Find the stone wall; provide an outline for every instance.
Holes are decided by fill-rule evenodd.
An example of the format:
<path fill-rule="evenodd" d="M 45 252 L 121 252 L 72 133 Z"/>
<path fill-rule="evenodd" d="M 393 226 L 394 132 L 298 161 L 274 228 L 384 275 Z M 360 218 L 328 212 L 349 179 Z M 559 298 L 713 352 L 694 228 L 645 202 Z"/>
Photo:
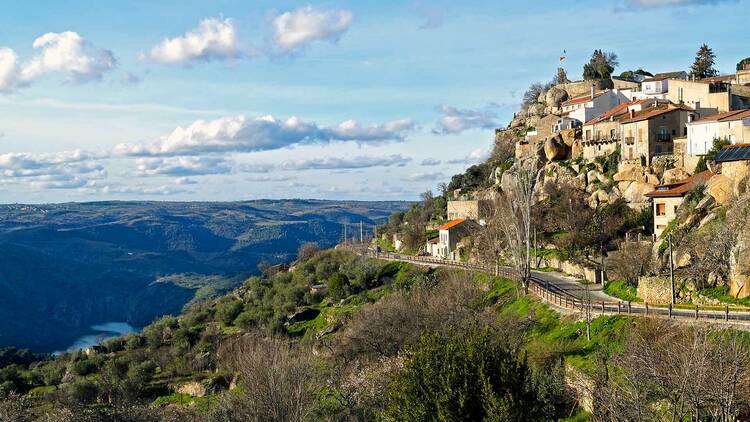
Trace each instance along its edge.
<path fill-rule="evenodd" d="M 666 304 L 671 303 L 671 284 L 670 279 L 659 277 L 640 277 L 638 283 L 637 296 L 643 300 L 644 302 L 658 304 Z"/>
<path fill-rule="evenodd" d="M 557 85 L 554 87 L 565 90 L 568 94 L 569 98 L 573 98 L 588 94 L 589 94 L 593 83 L 595 86 L 596 90 L 601 90 L 609 88 L 612 88 L 612 81 L 608 79 L 606 80 L 600 80 L 596 81 L 588 80 L 570 82 Z"/>
<path fill-rule="evenodd" d="M 601 276 L 599 271 L 595 268 L 588 267 L 571 261 L 561 260 L 554 257 L 550 257 L 548 258 L 542 258 L 539 268 L 549 267 L 550 268 L 554 268 L 561 272 L 587 281 L 593 283 L 601 283 Z"/>

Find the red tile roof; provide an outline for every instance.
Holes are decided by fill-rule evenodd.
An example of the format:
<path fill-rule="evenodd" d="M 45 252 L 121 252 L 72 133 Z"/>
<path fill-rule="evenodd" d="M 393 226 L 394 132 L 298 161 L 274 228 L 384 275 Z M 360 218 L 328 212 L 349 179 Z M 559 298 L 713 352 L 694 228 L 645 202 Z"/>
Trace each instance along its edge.
<path fill-rule="evenodd" d="M 746 118 L 750 118 L 750 109 L 746 109 L 742 110 L 737 110 L 713 114 L 694 121 L 693 123 L 723 122 L 742 120 Z"/>
<path fill-rule="evenodd" d="M 633 113 L 633 117 L 628 117 L 620 120 L 621 125 L 622 124 L 637 122 L 651 119 L 660 115 L 679 110 L 694 112 L 695 110 L 683 104 L 673 105 L 675 104 L 670 104 L 666 105 L 662 105 L 655 107 L 649 107 Z"/>
<path fill-rule="evenodd" d="M 644 105 L 650 101 L 654 101 L 658 102 L 658 100 L 646 99 L 634 101 L 619 104 L 611 109 L 585 123 L 585 125 L 589 125 L 599 123 L 603 121 L 607 120 L 611 117 L 619 118 L 620 117 L 628 112 L 628 107 L 636 105 Z"/>
<path fill-rule="evenodd" d="M 705 170 L 679 182 L 657 186 L 655 190 L 645 195 L 646 196 L 651 198 L 672 197 L 682 197 L 696 186 L 705 182 L 713 176 L 713 173 L 709 170 Z"/>
<path fill-rule="evenodd" d="M 459 218 L 449 221 L 449 222 L 442 225 L 438 226 L 438 230 L 448 230 L 462 223 L 467 219 L 463 218 Z"/>
<path fill-rule="evenodd" d="M 592 100 L 592 98 L 590 94 L 585 94 L 587 95 L 580 96 L 566 101 L 562 103 L 562 106 L 564 106 L 576 104 L 585 103 Z M 594 98 L 596 98 L 604 94 L 607 91 L 600 91 L 594 94 Z"/>

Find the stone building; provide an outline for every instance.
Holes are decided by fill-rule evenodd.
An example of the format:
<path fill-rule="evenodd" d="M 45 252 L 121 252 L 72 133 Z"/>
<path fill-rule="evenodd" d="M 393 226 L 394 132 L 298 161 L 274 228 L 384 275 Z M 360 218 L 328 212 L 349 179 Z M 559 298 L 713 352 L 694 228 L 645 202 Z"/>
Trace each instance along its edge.
<path fill-rule="evenodd" d="M 478 221 L 485 220 L 488 216 L 488 210 L 489 204 L 483 200 L 460 200 L 456 201 L 447 201 L 447 217 L 449 220 L 453 220 L 461 218 Z"/>
<path fill-rule="evenodd" d="M 641 165 L 650 165 L 653 157 L 658 155 L 671 154 L 673 150 L 673 139 L 686 134 L 688 121 L 694 119 L 696 115 L 695 110 L 683 104 L 660 104 L 655 102 L 649 107 L 644 108 L 640 111 L 630 110 L 628 116 L 620 119 L 621 160 L 626 161 L 640 160 Z"/>
<path fill-rule="evenodd" d="M 734 87 L 731 82 L 735 79 L 736 75 L 731 75 L 728 79 L 724 77 L 708 78 L 694 81 L 688 80 L 669 80 L 669 90 L 666 98 L 675 103 L 682 103 L 694 108 L 700 116 L 705 117 L 713 114 L 746 108 L 750 108 L 750 89 L 741 85 Z"/>
<path fill-rule="evenodd" d="M 679 207 L 682 203 L 686 194 L 699 185 L 704 184 L 714 175 L 709 169 L 681 181 L 673 183 L 660 185 L 652 192 L 645 195 L 653 201 L 654 223 L 654 234 L 658 239 L 662 234 L 670 222 L 676 217 Z"/>
<path fill-rule="evenodd" d="M 463 218 L 459 218 L 450 221 L 438 227 L 439 235 L 437 242 L 432 241 L 427 243 L 427 251 L 433 256 L 440 258 L 452 260 L 460 260 L 460 251 L 458 247 L 460 241 L 473 233 L 479 228 L 478 224 L 470 220 Z"/>

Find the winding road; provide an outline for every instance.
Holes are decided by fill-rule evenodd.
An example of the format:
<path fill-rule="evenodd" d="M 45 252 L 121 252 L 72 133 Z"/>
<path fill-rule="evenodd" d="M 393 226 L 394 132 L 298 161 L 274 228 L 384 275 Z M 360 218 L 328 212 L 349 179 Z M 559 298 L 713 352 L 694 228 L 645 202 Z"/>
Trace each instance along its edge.
<path fill-rule="evenodd" d="M 656 305 L 647 303 L 622 301 L 603 292 L 600 285 L 586 285 L 577 279 L 558 272 L 548 272 L 532 271 L 530 290 L 542 299 L 560 311 L 571 312 L 581 312 L 588 307 L 593 315 L 611 315 L 618 314 L 668 318 L 682 322 L 692 322 L 696 321 L 727 325 L 733 325 L 745 330 L 750 329 L 750 308 L 727 306 L 667 305 Z M 378 259 L 407 262 L 425 266 L 458 268 L 494 274 L 494 269 L 484 266 L 429 257 L 420 257 L 367 250 L 358 253 Z M 500 267 L 501 275 L 510 278 L 516 278 L 510 268 Z"/>

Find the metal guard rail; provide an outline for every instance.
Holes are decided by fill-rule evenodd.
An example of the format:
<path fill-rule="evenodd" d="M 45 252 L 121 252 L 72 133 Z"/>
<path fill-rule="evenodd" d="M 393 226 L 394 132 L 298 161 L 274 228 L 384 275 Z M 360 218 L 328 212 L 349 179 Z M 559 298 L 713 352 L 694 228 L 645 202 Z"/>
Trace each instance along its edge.
<path fill-rule="evenodd" d="M 750 322 L 750 308 L 725 305 L 726 306 L 672 305 L 658 305 L 638 302 L 620 301 L 592 301 L 584 300 L 567 292 L 548 282 L 532 275 L 529 284 L 529 289 L 541 298 L 550 303 L 561 308 L 578 311 L 582 311 L 587 308 L 593 313 L 602 315 L 609 314 L 656 316 L 684 319 L 706 319 L 719 322 L 740 321 Z M 364 254 L 360 250 L 359 253 L 373 258 L 432 264 L 443 266 L 480 271 L 518 281 L 519 277 L 508 267 L 500 266 L 497 275 L 494 267 L 490 266 L 454 261 L 431 257 L 405 255 L 389 252 L 376 252 L 368 249 Z"/>

